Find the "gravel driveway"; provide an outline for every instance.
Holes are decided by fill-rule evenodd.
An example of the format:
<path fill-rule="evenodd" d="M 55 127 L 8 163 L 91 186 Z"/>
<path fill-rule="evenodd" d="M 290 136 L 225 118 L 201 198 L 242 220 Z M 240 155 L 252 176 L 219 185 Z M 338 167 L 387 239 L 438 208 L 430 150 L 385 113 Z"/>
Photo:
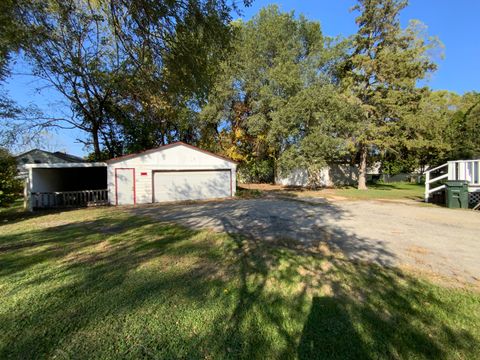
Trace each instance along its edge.
<path fill-rule="evenodd" d="M 480 282 L 480 212 L 428 207 L 389 202 L 369 201 L 348 201 L 328 202 L 322 199 L 303 199 L 260 198 L 247 200 L 232 200 L 187 204 L 158 204 L 133 208 L 136 214 L 151 216 L 161 221 L 171 221 L 197 229 L 207 228 L 217 231 L 247 235 L 251 238 L 266 241 L 287 241 L 296 246 L 313 246 L 322 241 L 345 254 L 348 258 L 375 262 L 384 265 L 405 266 L 473 282 Z"/>

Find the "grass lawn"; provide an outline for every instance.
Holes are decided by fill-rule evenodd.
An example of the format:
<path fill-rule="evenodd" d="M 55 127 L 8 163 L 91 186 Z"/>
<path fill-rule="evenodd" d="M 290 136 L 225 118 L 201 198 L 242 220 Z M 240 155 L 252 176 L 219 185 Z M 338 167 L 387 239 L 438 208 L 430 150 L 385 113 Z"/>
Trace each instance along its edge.
<path fill-rule="evenodd" d="M 347 187 L 331 189 L 310 190 L 306 189 L 284 187 L 279 185 L 259 184 L 242 184 L 237 191 L 237 196 L 246 199 L 264 196 L 270 193 L 280 195 L 294 197 L 341 197 L 354 200 L 423 200 L 424 196 L 424 185 L 402 182 L 385 184 L 387 183 L 368 184 L 368 190 L 359 190 L 355 187 Z"/>
<path fill-rule="evenodd" d="M 422 200 L 424 197 L 424 185 L 408 183 L 380 183 L 378 184 L 372 184 L 368 185 L 368 190 L 359 190 L 354 187 L 343 188 L 334 190 L 335 195 L 355 199 L 401 199 Z"/>
<path fill-rule="evenodd" d="M 397 270 L 346 261 L 341 255 L 332 253 L 323 243 L 312 249 L 295 249 L 258 243 L 231 235 L 189 230 L 180 226 L 159 223 L 147 218 L 135 217 L 118 208 L 95 208 L 55 213 L 39 213 L 31 217 L 3 210 L 0 214 L 0 359 L 56 358 L 151 359 L 170 358 L 215 359 L 230 358 L 263 359 L 283 358 L 318 359 L 438 358 L 467 359 L 480 358 L 480 294 L 472 290 L 441 287 Z"/>

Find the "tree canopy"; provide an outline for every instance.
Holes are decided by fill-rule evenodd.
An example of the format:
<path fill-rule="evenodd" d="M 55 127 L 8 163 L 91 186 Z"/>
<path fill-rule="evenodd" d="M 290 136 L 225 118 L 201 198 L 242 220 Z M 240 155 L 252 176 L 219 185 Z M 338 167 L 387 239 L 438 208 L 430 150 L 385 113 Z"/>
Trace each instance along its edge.
<path fill-rule="evenodd" d="M 46 0 L 6 1 L 1 3 L 0 26 L 0 81 L 9 76 L 8 65 L 12 58 L 23 57 L 29 64 L 35 77 L 41 79 L 63 96 L 70 111 L 59 118 L 11 101 L 5 92 L 0 98 L 0 144 L 4 146 L 17 142 L 26 133 L 34 134 L 51 127 L 81 129 L 87 135 L 82 140 L 92 160 L 104 159 L 181 140 L 222 153 L 240 162 L 240 179 L 247 181 L 273 181 L 275 176 L 299 168 L 307 170 L 311 186 L 317 185 L 319 172 L 328 163 L 350 164 L 359 168 L 359 188 L 365 189 L 367 165 L 380 162 L 384 172 L 393 173 L 422 170 L 446 160 L 479 156 L 480 98 L 476 92 L 460 95 L 446 91 L 434 91 L 418 83 L 436 69 L 432 54 L 442 46 L 437 39 L 428 36 L 420 21 L 413 21 L 405 28 L 400 27 L 399 14 L 407 5 L 407 0 L 359 0 L 353 10 L 357 12 L 358 33 L 348 38 L 324 36 L 319 22 L 281 11 L 277 6 L 267 6 L 248 21 L 232 20 L 232 13 L 242 10 L 234 0 L 181 0 L 177 1 L 131 0 Z"/>
<path fill-rule="evenodd" d="M 346 92 L 351 93 L 358 101 L 363 111 L 359 120 L 362 130 L 356 140 L 359 154 L 359 189 L 366 189 L 366 174 L 369 155 L 374 151 L 387 150 L 396 145 L 404 133 L 399 131 L 406 116 L 416 109 L 422 96 L 422 89 L 417 88 L 417 81 L 425 78 L 428 72 L 436 70 L 436 66 L 428 56 L 428 52 L 435 44 L 432 40 L 426 39 L 421 32 L 421 24 L 412 21 L 405 30 L 400 27 L 399 14 L 407 5 L 407 0 L 359 0 L 354 10 L 361 12 L 356 20 L 358 31 L 354 38 L 353 51 L 345 66 L 346 70 L 343 82 Z"/>

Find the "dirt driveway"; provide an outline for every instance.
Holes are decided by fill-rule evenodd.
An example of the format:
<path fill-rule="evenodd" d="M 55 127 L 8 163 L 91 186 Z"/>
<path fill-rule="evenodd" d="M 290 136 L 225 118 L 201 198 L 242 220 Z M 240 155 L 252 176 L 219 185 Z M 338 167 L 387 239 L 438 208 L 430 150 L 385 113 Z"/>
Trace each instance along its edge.
<path fill-rule="evenodd" d="M 330 202 L 320 199 L 301 199 L 262 198 L 245 200 L 233 200 L 188 204 L 151 205 L 133 208 L 134 213 L 151 216 L 161 221 L 171 221 L 197 229 L 207 228 L 217 231 L 242 234 L 254 239 L 266 241 L 286 241 L 296 246 L 314 246 L 321 242 L 325 242 L 351 259 L 371 261 L 384 265 L 402 266 L 456 278 L 470 282 L 480 282 L 480 213 L 462 210 L 453 210 L 387 202 L 371 201 L 346 201 Z"/>

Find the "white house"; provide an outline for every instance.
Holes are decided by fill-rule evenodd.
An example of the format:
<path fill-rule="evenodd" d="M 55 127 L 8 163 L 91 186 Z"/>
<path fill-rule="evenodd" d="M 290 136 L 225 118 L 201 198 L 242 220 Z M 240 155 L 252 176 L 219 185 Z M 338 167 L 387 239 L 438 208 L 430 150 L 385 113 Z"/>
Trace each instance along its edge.
<path fill-rule="evenodd" d="M 54 152 L 51 152 L 39 149 L 33 149 L 26 152 L 20 154 L 15 157 L 17 164 L 18 173 L 18 177 L 25 180 L 28 176 L 28 171 L 25 165 L 32 164 L 48 164 L 71 163 L 83 163 L 87 161 L 77 156 L 58 151 Z"/>
<path fill-rule="evenodd" d="M 25 193 L 26 205 L 29 209 L 74 206 L 99 205 L 108 203 L 114 205 L 129 205 L 159 202 L 221 198 L 234 196 L 236 189 L 236 171 L 237 163 L 229 159 L 181 142 L 178 142 L 154 149 L 113 159 L 103 163 L 33 164 L 26 166 L 28 170 L 28 179 Z"/>
<path fill-rule="evenodd" d="M 302 168 L 295 169 L 286 174 L 278 174 L 275 179 L 276 184 L 287 186 L 305 187 L 313 185 L 321 187 L 351 186 L 357 184 L 359 175 L 359 170 L 357 165 L 332 163 L 327 165 L 318 171 L 314 179 L 310 179 L 307 170 Z M 381 174 L 381 162 L 376 162 L 367 168 L 367 180 L 377 179 L 387 183 L 405 181 L 409 181 L 415 175 L 404 173 L 395 175 Z"/>
<path fill-rule="evenodd" d="M 349 185 L 354 185 L 358 179 L 358 168 L 353 166 L 340 164 L 331 164 L 319 170 L 315 179 L 316 185 L 322 187 L 329 187 Z M 300 168 L 289 172 L 289 173 L 276 176 L 275 183 L 286 186 L 306 187 L 312 184 L 307 170 Z"/>

